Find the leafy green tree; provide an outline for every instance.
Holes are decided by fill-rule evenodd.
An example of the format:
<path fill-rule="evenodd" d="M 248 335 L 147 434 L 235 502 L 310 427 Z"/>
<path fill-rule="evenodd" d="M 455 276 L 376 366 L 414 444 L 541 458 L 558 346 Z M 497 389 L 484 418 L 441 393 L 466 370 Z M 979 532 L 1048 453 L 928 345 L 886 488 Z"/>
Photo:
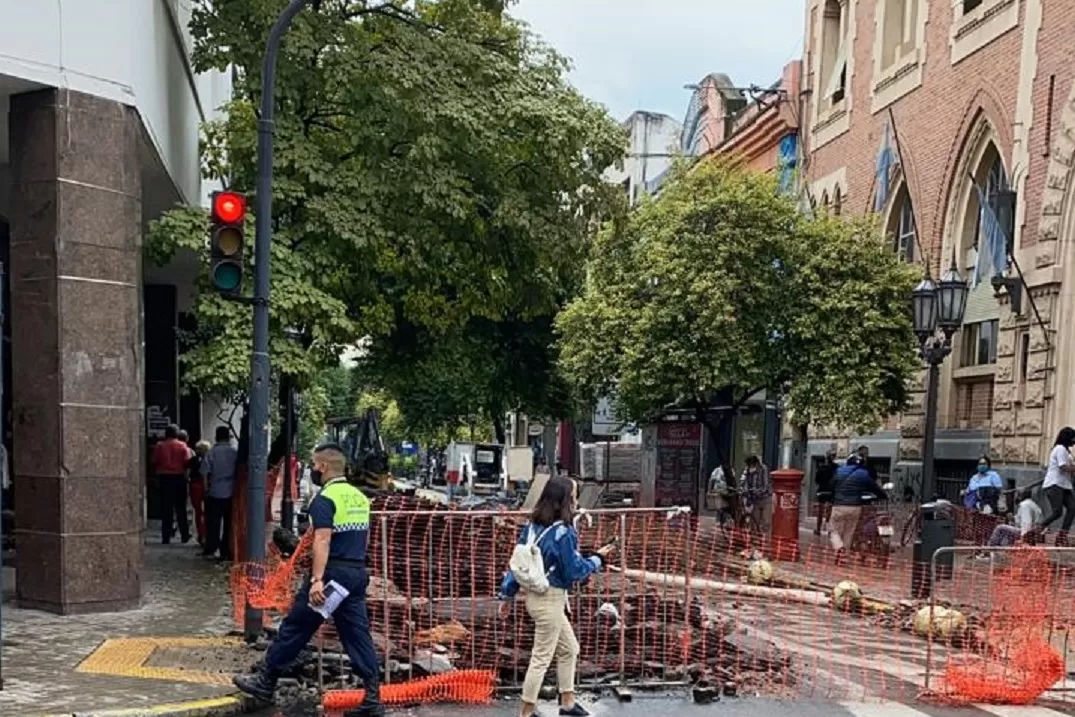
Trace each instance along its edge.
<path fill-rule="evenodd" d="M 376 352 L 406 343 L 407 336 L 453 337 L 477 318 L 495 322 L 553 316 L 564 300 L 564 287 L 576 286 L 595 220 L 613 211 L 616 191 L 600 181 L 602 171 L 623 155 L 623 131 L 600 107 L 582 98 L 564 79 L 568 63 L 503 11 L 503 3 L 487 0 L 444 0 L 406 4 L 400 0 L 323 0 L 297 17 L 281 48 L 276 96 L 271 319 L 272 364 L 309 387 L 320 368 L 334 365 L 342 347 L 368 338 Z M 246 193 L 255 189 L 256 129 L 263 41 L 286 0 L 196 0 L 191 25 L 196 70 L 233 70 L 234 94 L 223 118 L 205 125 L 202 160 L 205 175 Z M 248 384 L 250 309 L 220 299 L 202 286 L 194 306 L 199 328 L 183 346 L 190 387 L 223 396 L 240 395 Z M 184 250 L 205 256 L 207 220 L 201 209 L 175 209 L 151 227 L 146 246 L 147 261 L 162 265 Z M 299 328 L 309 339 L 308 348 L 284 337 L 287 327 Z M 422 362 L 401 362 L 398 370 L 420 370 Z"/>
<path fill-rule="evenodd" d="M 545 315 L 529 319 L 511 318 L 495 321 L 482 317 L 474 318 L 455 334 L 440 337 L 412 326 L 409 331 L 398 331 L 386 339 L 384 345 L 372 351 L 365 367 L 374 377 L 374 383 L 387 387 L 398 402 L 408 424 L 420 435 L 464 435 L 477 416 L 483 424 L 492 423 L 494 438 L 505 443 L 504 418 L 509 411 L 519 411 L 535 417 L 564 418 L 572 414 L 570 388 L 558 370 L 558 354 L 552 316 Z"/>
<path fill-rule="evenodd" d="M 796 423 L 817 422 L 842 427 L 873 428 L 904 403 L 906 382 L 918 366 L 907 303 L 918 275 L 891 252 L 873 223 L 824 217 L 813 221 L 798 215 L 794 202 L 779 194 L 771 177 L 751 173 L 727 160 L 709 159 L 689 169 L 681 167 L 655 200 L 643 202 L 626 220 L 612 223 L 601 235 L 588 266 L 588 281 L 584 294 L 558 317 L 564 371 L 589 397 L 614 393 L 621 419 L 650 421 L 672 408 L 689 409 L 716 434 L 726 413 L 715 417 L 707 409 L 717 398 L 737 408 L 762 389 L 782 398 Z"/>
<path fill-rule="evenodd" d="M 338 360 L 334 365 L 318 371 L 308 383 L 301 397 L 301 408 L 299 418 L 299 455 L 305 456 L 325 434 L 325 427 L 327 419 L 335 417 L 349 417 L 355 414 L 359 388 L 354 379 L 354 369 L 341 365 Z"/>
<path fill-rule="evenodd" d="M 375 389 L 363 392 L 358 398 L 356 415 L 363 415 L 370 409 L 376 410 L 382 440 L 387 450 L 391 451 L 408 438 L 408 432 L 397 404 L 384 390 Z"/>

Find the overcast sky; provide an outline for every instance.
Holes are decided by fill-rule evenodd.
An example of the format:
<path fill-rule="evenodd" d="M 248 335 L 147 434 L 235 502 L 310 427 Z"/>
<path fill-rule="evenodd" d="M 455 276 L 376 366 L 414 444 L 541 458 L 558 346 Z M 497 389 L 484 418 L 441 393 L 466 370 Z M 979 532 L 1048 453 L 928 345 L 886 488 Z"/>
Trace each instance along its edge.
<path fill-rule="evenodd" d="M 738 86 L 767 85 L 778 80 L 784 64 L 801 56 L 805 0 L 519 0 L 510 13 L 527 21 L 540 36 L 575 63 L 571 81 L 587 96 L 604 104 L 616 119 L 624 119 L 635 109 L 663 112 L 682 122 L 691 93 L 682 86 L 696 82 L 711 72 L 726 72 Z"/>

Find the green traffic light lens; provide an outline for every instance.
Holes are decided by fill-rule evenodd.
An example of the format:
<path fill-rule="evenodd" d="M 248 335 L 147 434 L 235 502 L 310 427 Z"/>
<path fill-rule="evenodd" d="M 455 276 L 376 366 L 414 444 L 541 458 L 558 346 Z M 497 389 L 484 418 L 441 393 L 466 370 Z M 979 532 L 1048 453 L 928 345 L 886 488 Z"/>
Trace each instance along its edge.
<path fill-rule="evenodd" d="M 222 291 L 234 291 L 238 289 L 241 283 L 241 278 L 242 274 L 238 265 L 231 262 L 223 262 L 216 265 L 213 270 L 212 280 L 216 289 Z"/>

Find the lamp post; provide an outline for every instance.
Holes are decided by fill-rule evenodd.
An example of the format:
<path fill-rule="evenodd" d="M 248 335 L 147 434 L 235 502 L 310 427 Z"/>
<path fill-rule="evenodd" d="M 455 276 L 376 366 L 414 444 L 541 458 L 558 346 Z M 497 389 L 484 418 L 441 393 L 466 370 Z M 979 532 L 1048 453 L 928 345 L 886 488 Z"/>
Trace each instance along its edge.
<path fill-rule="evenodd" d="M 927 267 L 925 276 L 912 292 L 913 326 L 920 343 L 921 356 L 928 366 L 923 454 L 922 498 L 926 503 L 935 500 L 934 450 L 939 392 L 939 367 L 951 352 L 952 338 L 962 325 L 969 287 L 958 271 L 953 253 L 952 264 L 937 284 L 932 280 Z"/>
<path fill-rule="evenodd" d="M 295 478 L 292 474 L 292 456 L 295 450 L 295 443 L 297 431 L 296 420 L 297 411 L 295 391 L 295 378 L 286 373 L 281 376 L 281 391 L 280 402 L 284 417 L 283 423 L 285 450 L 283 469 L 283 481 L 281 511 L 281 526 L 290 531 L 295 530 L 294 515 L 294 503 L 292 499 L 292 486 Z M 302 347 L 304 351 L 308 350 L 312 342 L 302 329 L 289 327 L 284 330 L 286 338 Z"/>

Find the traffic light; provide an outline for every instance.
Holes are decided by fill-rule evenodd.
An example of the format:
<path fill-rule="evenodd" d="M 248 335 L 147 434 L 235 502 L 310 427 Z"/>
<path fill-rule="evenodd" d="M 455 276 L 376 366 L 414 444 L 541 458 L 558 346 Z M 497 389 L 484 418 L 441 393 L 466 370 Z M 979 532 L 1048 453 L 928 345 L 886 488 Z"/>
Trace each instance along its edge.
<path fill-rule="evenodd" d="M 223 294 L 236 295 L 241 291 L 243 270 L 244 228 L 247 207 L 246 199 L 243 195 L 230 191 L 214 192 L 211 198 L 211 241 L 210 278 L 214 289 Z"/>

